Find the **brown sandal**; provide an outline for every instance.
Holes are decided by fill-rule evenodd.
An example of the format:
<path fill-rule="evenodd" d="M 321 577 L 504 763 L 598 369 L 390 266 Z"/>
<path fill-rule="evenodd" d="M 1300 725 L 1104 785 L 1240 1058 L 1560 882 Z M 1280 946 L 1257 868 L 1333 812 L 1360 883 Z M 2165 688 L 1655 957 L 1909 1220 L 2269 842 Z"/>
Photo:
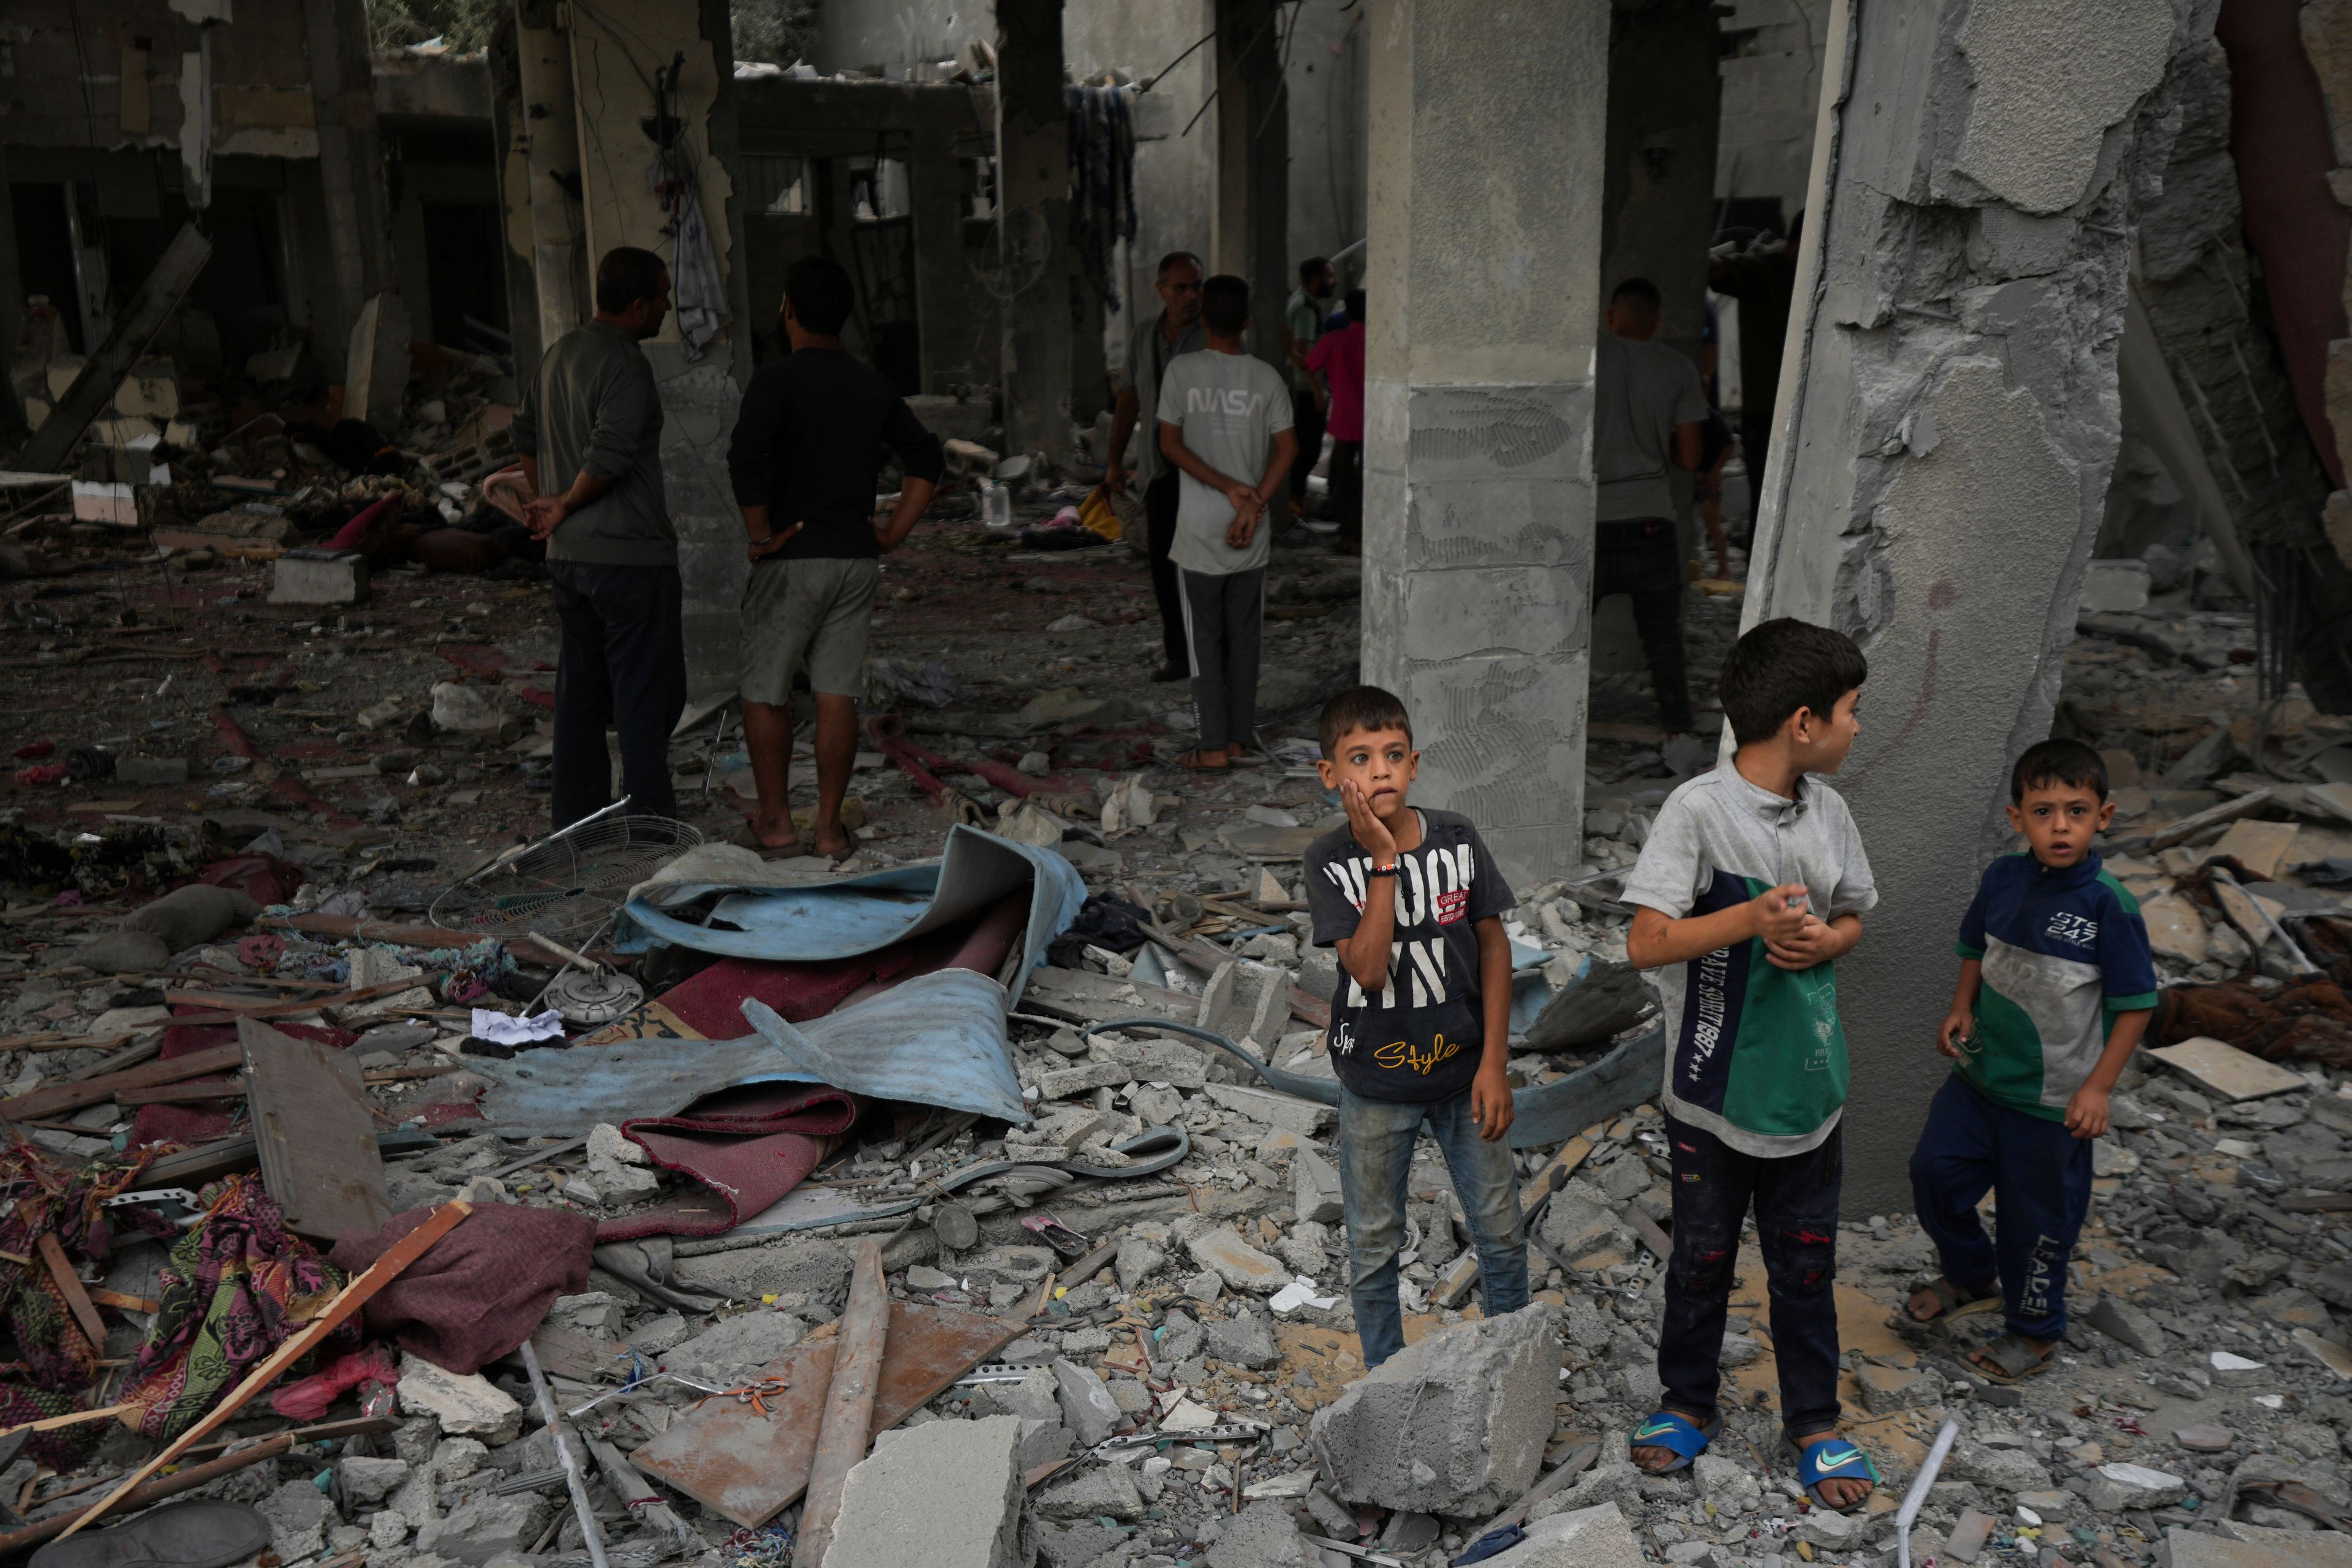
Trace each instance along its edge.
<path fill-rule="evenodd" d="M 2048 1369 L 2055 1360 L 2055 1345 L 2036 1352 L 2030 1342 L 2012 1332 L 1990 1341 L 1961 1358 L 1965 1368 L 1973 1374 L 2004 1385 L 2018 1384 Z M 1988 1359 L 1992 1364 L 1976 1359 L 1980 1356 Z"/>

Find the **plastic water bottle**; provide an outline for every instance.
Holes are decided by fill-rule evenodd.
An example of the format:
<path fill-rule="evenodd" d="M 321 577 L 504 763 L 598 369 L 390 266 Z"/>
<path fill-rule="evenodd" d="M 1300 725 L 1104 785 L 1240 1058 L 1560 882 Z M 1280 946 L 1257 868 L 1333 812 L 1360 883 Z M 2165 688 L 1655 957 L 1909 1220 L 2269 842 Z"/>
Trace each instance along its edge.
<path fill-rule="evenodd" d="M 990 481 L 982 484 L 981 495 L 981 510 L 983 525 L 993 531 L 1010 530 L 1013 525 L 1011 490 L 1008 487 Z"/>

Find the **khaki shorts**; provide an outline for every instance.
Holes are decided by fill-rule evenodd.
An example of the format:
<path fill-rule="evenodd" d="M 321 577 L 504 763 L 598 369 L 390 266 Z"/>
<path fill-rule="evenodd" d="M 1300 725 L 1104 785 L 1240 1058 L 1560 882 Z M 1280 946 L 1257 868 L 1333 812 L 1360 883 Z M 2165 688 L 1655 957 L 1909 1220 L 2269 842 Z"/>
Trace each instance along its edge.
<path fill-rule="evenodd" d="M 741 601 L 739 691 L 743 700 L 775 706 L 790 705 L 793 675 L 805 664 L 814 692 L 855 697 L 862 688 L 872 613 L 878 587 L 879 562 L 875 558 L 803 558 L 754 563 Z"/>

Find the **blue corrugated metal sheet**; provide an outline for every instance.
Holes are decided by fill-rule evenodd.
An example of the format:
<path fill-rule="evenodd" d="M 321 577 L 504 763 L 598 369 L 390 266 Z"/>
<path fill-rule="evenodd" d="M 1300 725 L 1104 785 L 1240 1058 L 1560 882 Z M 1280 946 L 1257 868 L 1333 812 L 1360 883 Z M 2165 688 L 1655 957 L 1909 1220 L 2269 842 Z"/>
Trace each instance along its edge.
<path fill-rule="evenodd" d="M 1031 891 L 1024 963 L 1011 988 L 1016 1002 L 1028 969 L 1043 962 L 1047 946 L 1075 919 L 1087 896 L 1083 880 L 1066 858 L 1049 849 L 1018 844 L 961 824 L 950 828 L 941 859 L 834 879 L 783 886 L 676 883 L 644 891 L 625 906 L 616 922 L 615 949 L 639 953 L 657 942 L 724 956 L 767 961 L 839 959 L 866 953 L 980 914 L 1025 887 Z"/>
<path fill-rule="evenodd" d="M 524 1050 L 510 1060 L 469 1058 L 469 1066 L 492 1083 L 482 1101 L 483 1113 L 501 1129 L 539 1135 L 579 1136 L 597 1123 L 673 1114 L 701 1096 L 735 1084 L 779 1080 L 820 1082 L 874 1098 L 928 1104 L 1014 1121 L 1029 1120 L 1005 1034 L 1005 993 L 992 978 L 971 971 L 951 969 L 917 976 L 856 1005 L 794 1026 L 756 1001 L 744 1005 L 758 1033 L 727 1042 L 647 1038 L 605 1046 Z"/>

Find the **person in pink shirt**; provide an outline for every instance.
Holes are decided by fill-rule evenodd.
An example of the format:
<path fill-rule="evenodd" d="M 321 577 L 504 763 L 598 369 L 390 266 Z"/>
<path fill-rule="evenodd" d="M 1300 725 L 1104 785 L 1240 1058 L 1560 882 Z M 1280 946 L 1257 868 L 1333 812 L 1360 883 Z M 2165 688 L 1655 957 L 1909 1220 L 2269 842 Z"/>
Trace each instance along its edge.
<path fill-rule="evenodd" d="M 1332 547 L 1341 553 L 1359 554 L 1361 545 L 1363 432 L 1366 339 L 1365 290 L 1356 288 L 1346 294 L 1347 327 L 1318 339 L 1306 359 L 1328 404 L 1327 427 L 1334 442 L 1329 476 L 1333 510 L 1339 527 Z"/>

